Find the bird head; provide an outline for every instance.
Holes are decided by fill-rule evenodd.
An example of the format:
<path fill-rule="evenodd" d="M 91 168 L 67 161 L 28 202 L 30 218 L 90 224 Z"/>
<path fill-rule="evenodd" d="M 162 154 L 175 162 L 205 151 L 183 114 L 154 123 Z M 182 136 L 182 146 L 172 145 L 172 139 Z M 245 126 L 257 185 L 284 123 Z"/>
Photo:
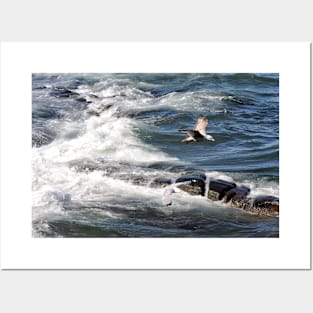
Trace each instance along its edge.
<path fill-rule="evenodd" d="M 209 141 L 215 141 L 214 137 L 210 135 L 206 135 L 206 139 Z"/>

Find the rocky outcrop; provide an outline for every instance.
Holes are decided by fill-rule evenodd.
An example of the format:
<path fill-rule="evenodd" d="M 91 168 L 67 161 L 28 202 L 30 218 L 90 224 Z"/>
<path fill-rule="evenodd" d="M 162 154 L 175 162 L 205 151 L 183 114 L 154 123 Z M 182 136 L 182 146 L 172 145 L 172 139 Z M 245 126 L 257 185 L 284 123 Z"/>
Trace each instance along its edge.
<path fill-rule="evenodd" d="M 223 201 L 226 203 L 230 201 L 231 206 L 237 208 L 245 209 L 250 206 L 250 202 L 251 202 L 247 197 L 250 192 L 250 188 L 246 186 L 240 186 L 229 190 L 225 195 Z"/>
<path fill-rule="evenodd" d="M 183 184 L 178 186 L 178 188 L 192 195 L 199 195 L 204 196 L 205 194 L 205 181 L 204 177 L 200 174 L 198 175 L 186 175 L 182 176 L 177 179 L 176 178 L 176 183 L 189 182 L 188 184 Z"/>
<path fill-rule="evenodd" d="M 236 184 L 234 183 L 219 179 L 210 179 L 209 186 L 208 194 L 208 198 L 214 201 L 221 200 L 222 200 L 226 193 L 230 190 L 235 188 L 236 186 Z"/>
<path fill-rule="evenodd" d="M 172 184 L 173 183 L 172 179 L 166 178 L 162 178 L 162 177 L 160 178 L 156 178 L 151 181 L 149 185 L 149 187 L 154 188 L 166 187 L 167 186 Z"/>
<path fill-rule="evenodd" d="M 273 216 L 278 216 L 279 214 L 279 200 L 277 197 L 269 196 L 259 196 L 255 198 L 254 198 L 252 204 L 248 210 L 249 212 L 260 215 Z"/>
<path fill-rule="evenodd" d="M 178 188 L 192 195 L 199 195 L 204 196 L 205 188 L 205 187 L 204 183 L 200 181 L 191 181 L 187 184 L 185 184 L 178 186 Z M 202 184 L 203 183 L 203 186 Z"/>
<path fill-rule="evenodd" d="M 176 183 L 187 181 L 194 180 L 201 180 L 205 181 L 206 179 L 206 175 L 202 173 L 191 173 L 193 174 L 189 174 L 181 176 L 180 177 L 176 179 Z"/>
<path fill-rule="evenodd" d="M 87 159 L 77 162 L 70 162 L 70 167 L 78 171 L 85 171 L 102 170 L 108 175 L 128 182 L 134 185 L 143 186 L 147 186 L 151 188 L 164 188 L 172 186 L 194 196 L 204 196 L 213 201 L 221 201 L 230 207 L 243 210 L 252 214 L 276 217 L 279 215 L 279 198 L 268 195 L 264 195 L 255 197 L 251 197 L 249 187 L 244 185 L 238 185 L 234 182 L 212 178 L 207 180 L 205 174 L 199 173 L 190 174 L 181 176 L 175 180 L 167 177 L 153 177 L 153 174 L 144 176 L 139 174 L 133 174 L 118 172 L 119 167 L 115 167 L 112 165 L 108 166 L 100 162 L 96 162 Z M 168 197 L 173 192 L 178 192 L 173 189 L 175 191 L 170 191 Z M 167 205 L 170 205 L 173 201 L 169 200 Z"/>
<path fill-rule="evenodd" d="M 249 197 L 250 191 L 251 191 L 249 187 L 242 185 L 238 187 L 236 183 L 220 179 L 215 179 L 211 178 L 209 182 L 206 182 L 206 176 L 203 174 L 193 174 L 189 175 L 184 175 L 175 180 L 178 188 L 192 195 L 198 195 L 205 196 L 206 188 L 206 183 L 208 186 L 207 195 L 208 199 L 215 201 L 222 201 L 229 204 L 233 208 L 238 208 L 250 213 L 265 216 L 273 216 L 275 217 L 279 215 L 279 199 L 276 197 L 267 195 L 255 197 Z M 155 178 L 150 185 L 152 187 L 166 187 L 172 183 L 172 179 L 162 178 Z M 180 184 L 185 182 L 187 184 Z"/>

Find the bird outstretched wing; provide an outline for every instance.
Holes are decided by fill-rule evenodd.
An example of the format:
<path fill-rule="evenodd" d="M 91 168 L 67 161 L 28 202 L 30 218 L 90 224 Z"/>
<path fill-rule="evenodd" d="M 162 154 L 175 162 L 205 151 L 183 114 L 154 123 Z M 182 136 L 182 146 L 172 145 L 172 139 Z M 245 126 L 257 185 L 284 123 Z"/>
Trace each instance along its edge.
<path fill-rule="evenodd" d="M 194 128 L 194 130 L 199 132 L 200 133 L 205 136 L 206 134 L 206 128 L 208 124 L 208 119 L 205 117 L 201 115 L 199 115 L 197 122 Z"/>

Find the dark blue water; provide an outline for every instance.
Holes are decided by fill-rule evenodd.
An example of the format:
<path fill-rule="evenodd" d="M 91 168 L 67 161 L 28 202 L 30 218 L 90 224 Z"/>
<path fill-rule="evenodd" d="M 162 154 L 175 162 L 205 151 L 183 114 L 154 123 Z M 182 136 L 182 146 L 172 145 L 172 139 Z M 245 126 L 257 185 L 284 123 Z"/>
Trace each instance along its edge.
<path fill-rule="evenodd" d="M 203 173 L 208 177 L 225 179 L 250 186 L 252 197 L 259 195 L 279 195 L 279 75 L 274 73 L 258 74 L 233 74 L 33 74 L 32 142 L 33 146 L 33 236 L 54 237 L 256 237 L 277 237 L 279 233 L 278 218 L 253 215 L 220 202 L 214 202 L 204 197 L 181 193 L 173 194 L 173 206 L 167 207 L 162 202 L 164 189 L 149 187 L 154 178 L 163 177 L 175 179 L 184 174 Z M 216 142 L 181 143 L 185 136 L 177 129 L 192 129 L 200 114 L 209 118 L 207 133 L 215 138 Z"/>

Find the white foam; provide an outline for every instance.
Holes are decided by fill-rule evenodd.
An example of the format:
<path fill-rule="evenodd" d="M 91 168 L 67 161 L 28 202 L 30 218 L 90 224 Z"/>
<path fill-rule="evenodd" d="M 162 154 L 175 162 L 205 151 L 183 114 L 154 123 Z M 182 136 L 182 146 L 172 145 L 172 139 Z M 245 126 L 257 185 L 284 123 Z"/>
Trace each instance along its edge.
<path fill-rule="evenodd" d="M 249 195 L 249 197 L 255 198 L 256 197 L 261 195 L 265 195 L 279 197 L 279 192 L 278 185 L 274 186 L 260 187 L 253 187 L 254 184 L 250 184 L 251 191 Z"/>
<path fill-rule="evenodd" d="M 102 113 L 97 116 L 82 115 L 82 119 L 74 121 L 58 121 L 56 129 L 57 137 L 52 143 L 33 149 L 32 165 L 33 169 L 33 217 L 44 214 L 66 214 L 63 209 L 63 204 L 67 201 L 81 201 L 88 200 L 113 202 L 116 197 L 136 197 L 140 199 L 151 199 L 162 206 L 162 189 L 155 189 L 133 185 L 115 178 L 105 176 L 104 171 L 84 172 L 78 172 L 69 167 L 69 162 L 81 159 L 100 160 L 104 163 L 125 163 L 134 165 L 149 164 L 156 162 L 179 162 L 178 158 L 174 158 L 150 145 L 146 144 L 139 139 L 136 131 L 148 126 L 139 121 L 123 117 L 115 117 L 120 110 L 134 110 L 168 107 L 185 111 L 210 110 L 226 96 L 212 95 L 202 92 L 186 92 L 182 93 L 174 92 L 159 98 L 154 98 L 149 92 L 145 92 L 133 85 L 126 79 L 114 79 L 109 77 L 105 80 L 92 86 L 80 86 L 77 90 L 80 94 L 93 100 L 89 108 Z M 182 192 L 178 195 L 171 193 L 176 202 L 186 201 L 184 208 L 194 207 L 194 203 L 198 197 L 191 196 Z M 253 183 L 247 182 L 254 195 L 264 192 L 271 195 L 278 195 L 278 188 L 267 186 L 260 188 Z M 207 172 L 207 184 L 210 178 L 217 178 L 229 181 L 235 181 L 229 175 L 219 172 Z M 113 103 L 113 106 L 101 112 L 102 107 Z M 200 202 L 208 201 L 206 197 L 201 197 Z M 95 94 L 98 98 L 91 97 Z"/>
<path fill-rule="evenodd" d="M 208 172 L 205 173 L 205 174 L 208 180 L 212 178 L 216 179 L 220 179 L 228 181 L 234 182 L 234 179 L 230 176 L 222 172 L 212 171 Z"/>
<path fill-rule="evenodd" d="M 112 160 L 132 162 L 148 162 L 177 161 L 177 159 L 171 157 L 152 146 L 145 144 L 138 139 L 135 133 L 137 127 L 136 122 L 127 118 L 113 118 L 111 110 L 110 112 L 105 112 L 98 117 L 91 117 L 85 121 L 69 123 L 65 121 L 59 130 L 62 130 L 62 134 L 59 134 L 57 139 L 49 145 L 43 146 L 38 149 L 42 155 L 43 159 L 50 160 L 57 162 L 67 162 L 75 159 L 86 158 L 96 159 L 97 158 L 103 158 L 107 160 Z"/>
<path fill-rule="evenodd" d="M 210 94 L 206 91 L 190 91 L 188 92 L 182 92 L 184 93 L 176 92 L 172 92 L 163 96 L 157 103 L 160 106 L 166 106 L 171 107 L 175 109 L 179 109 L 180 111 L 191 112 L 197 111 L 201 112 L 206 111 L 221 111 L 221 101 L 227 99 L 231 99 L 231 96 L 213 95 Z"/>
<path fill-rule="evenodd" d="M 62 210 L 64 201 L 75 200 L 95 200 L 115 197 L 121 194 L 132 195 L 139 193 L 141 197 L 145 194 L 146 190 L 109 177 L 105 177 L 103 172 L 96 171 L 92 172 L 77 172 L 69 167 L 69 162 L 81 159 L 100 160 L 104 162 L 126 162 L 130 164 L 161 162 L 174 162 L 178 160 L 155 148 L 142 142 L 136 135 L 135 131 L 140 126 L 138 121 L 131 120 L 127 118 L 117 118 L 113 116 L 116 109 L 114 108 L 104 112 L 98 117 L 92 116 L 84 120 L 72 121 L 59 121 L 57 129 L 58 133 L 56 139 L 48 145 L 32 148 L 32 164 L 33 218 L 48 214 L 65 214 Z"/>
<path fill-rule="evenodd" d="M 233 99 L 233 96 L 217 95 L 211 94 L 206 91 L 201 91 L 171 92 L 161 97 L 156 98 L 149 92 L 144 91 L 139 88 L 151 87 L 151 84 L 147 83 L 132 82 L 127 79 L 115 78 L 108 78 L 104 81 L 99 82 L 92 86 L 80 86 L 77 91 L 83 95 L 87 96 L 91 94 L 98 96 L 98 99 L 92 99 L 94 105 L 100 102 L 107 103 L 114 99 L 115 104 L 119 104 L 129 109 L 157 108 L 168 107 L 182 111 L 190 112 L 191 111 L 216 111 L 221 112 L 221 101 L 229 99 Z"/>
<path fill-rule="evenodd" d="M 216 179 L 220 179 L 236 183 L 238 186 L 243 185 L 249 187 L 251 191 L 248 196 L 253 198 L 260 195 L 267 195 L 279 197 L 279 184 L 274 181 L 269 181 L 265 179 L 261 179 L 256 182 L 252 179 L 242 178 L 247 175 L 235 173 L 236 178 L 235 179 L 228 174 L 221 172 L 213 171 L 204 173 L 207 177 L 206 184 L 208 184 L 210 179 L 212 178 Z"/>

